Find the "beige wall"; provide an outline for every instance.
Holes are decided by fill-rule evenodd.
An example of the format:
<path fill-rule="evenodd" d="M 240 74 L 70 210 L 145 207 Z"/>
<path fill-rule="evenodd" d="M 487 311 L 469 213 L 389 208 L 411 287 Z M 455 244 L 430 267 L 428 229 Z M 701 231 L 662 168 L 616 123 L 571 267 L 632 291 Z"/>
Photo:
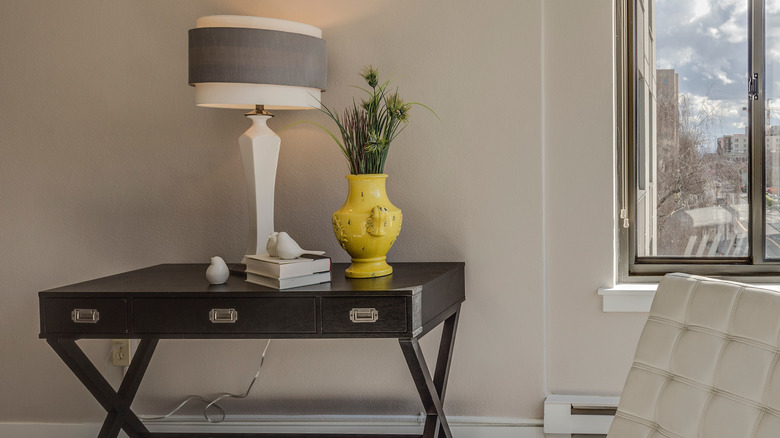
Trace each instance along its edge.
<path fill-rule="evenodd" d="M 614 189 L 613 91 L 612 0 L 574 2 L 567 0 L 545 0 L 544 39 L 545 102 L 544 125 L 546 265 L 545 269 L 548 337 L 547 346 L 549 394 L 619 394 L 633 356 L 633 352 L 646 315 L 601 312 L 601 300 L 596 294 L 598 287 L 612 284 L 614 273 L 616 211 Z"/>
<path fill-rule="evenodd" d="M 620 392 L 642 317 L 601 314 L 595 288 L 611 281 L 613 259 L 611 96 L 611 0 L 521 0 L 470 1 L 354 0 L 225 1 L 183 0 L 75 0 L 67 2 L 29 0 L 0 3 L 0 350 L 0 421 L 94 421 L 103 417 L 101 409 L 42 340 L 38 340 L 37 291 L 95 277 L 164 262 L 206 262 L 212 254 L 238 261 L 247 240 L 245 191 L 236 137 L 248 126 L 240 111 L 195 108 L 187 77 L 187 30 L 204 14 L 248 14 L 295 20 L 321 27 L 329 48 L 329 75 L 325 103 L 338 109 L 350 102 L 359 69 L 370 62 L 395 78 L 402 95 L 434 107 L 443 122 L 415 109 L 410 126 L 393 145 L 387 167 L 389 196 L 405 212 L 404 230 L 388 257 L 396 261 L 466 261 L 467 290 L 446 404 L 452 415 L 541 418 L 542 401 L 548 392 Z M 247 401 L 227 404 L 232 413 L 409 414 L 421 409 L 398 346 L 392 341 L 331 341 L 273 341 L 260 384 Z M 325 249 L 339 261 L 348 260 L 333 239 L 329 216 L 344 201 L 346 164 L 325 134 L 303 124 L 281 131 L 294 120 L 325 120 L 315 112 L 281 112 L 271 123 L 283 140 L 277 183 L 276 228 L 289 231 L 306 247 Z M 140 413 L 160 413 L 188 394 L 243 390 L 254 372 L 262 344 L 258 341 L 162 341 L 135 405 Z M 82 342 L 90 357 L 116 382 L 118 370 L 105 364 L 107 341 Z M 432 361 L 436 333 L 422 343 Z"/>

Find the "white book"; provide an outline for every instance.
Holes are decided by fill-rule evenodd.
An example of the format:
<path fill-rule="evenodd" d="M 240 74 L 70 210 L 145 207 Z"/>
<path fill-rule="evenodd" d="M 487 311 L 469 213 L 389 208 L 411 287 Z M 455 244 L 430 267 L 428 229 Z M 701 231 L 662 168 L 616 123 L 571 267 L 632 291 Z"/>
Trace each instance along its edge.
<path fill-rule="evenodd" d="M 255 284 L 275 289 L 285 289 L 305 286 L 329 282 L 331 281 L 331 271 L 324 272 L 301 276 L 288 278 L 274 278 L 248 272 L 246 281 Z"/>
<path fill-rule="evenodd" d="M 331 261 L 330 257 L 319 255 L 310 255 L 306 254 L 298 258 L 290 260 L 286 260 L 266 255 L 246 255 L 246 272 L 273 278 L 289 278 L 310 275 L 316 273 L 331 271 Z"/>

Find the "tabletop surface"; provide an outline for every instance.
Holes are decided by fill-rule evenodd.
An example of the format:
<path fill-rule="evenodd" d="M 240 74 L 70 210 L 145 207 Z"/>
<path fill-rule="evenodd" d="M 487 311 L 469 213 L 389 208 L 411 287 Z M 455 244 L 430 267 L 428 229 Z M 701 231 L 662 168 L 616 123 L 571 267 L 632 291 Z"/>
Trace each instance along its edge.
<path fill-rule="evenodd" d="M 412 295 L 419 292 L 425 285 L 443 277 L 456 277 L 463 271 L 464 262 L 425 262 L 421 263 L 393 263 L 394 272 L 390 275 L 376 278 L 362 279 L 345 278 L 344 271 L 350 265 L 345 263 L 334 263 L 332 267 L 332 282 L 281 290 L 272 289 L 246 282 L 244 275 L 231 274 L 226 284 L 210 286 L 204 274 L 209 264 L 163 264 L 60 287 L 40 292 L 40 297 L 79 294 L 121 294 L 125 295 L 157 293 L 201 293 L 205 295 L 223 295 L 235 292 L 243 294 L 258 292 L 264 295 L 275 294 L 285 295 L 315 292 L 319 295 L 342 294 L 352 292 L 391 292 L 395 295 L 404 294 Z"/>

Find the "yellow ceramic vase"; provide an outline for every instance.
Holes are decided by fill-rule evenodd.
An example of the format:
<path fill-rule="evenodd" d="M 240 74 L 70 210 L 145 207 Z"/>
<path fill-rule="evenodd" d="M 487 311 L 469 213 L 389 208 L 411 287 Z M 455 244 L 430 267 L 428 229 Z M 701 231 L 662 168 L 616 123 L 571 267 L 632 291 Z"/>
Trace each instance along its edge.
<path fill-rule="evenodd" d="M 392 273 L 392 267 L 386 263 L 386 255 L 400 233 L 402 219 L 401 210 L 394 206 L 388 199 L 385 188 L 386 174 L 346 175 L 349 185 L 348 196 L 343 206 L 333 214 L 332 221 L 335 235 L 342 248 L 348 252 L 352 258 L 352 264 L 346 271 L 346 276 L 353 278 L 365 278 L 385 276 Z"/>

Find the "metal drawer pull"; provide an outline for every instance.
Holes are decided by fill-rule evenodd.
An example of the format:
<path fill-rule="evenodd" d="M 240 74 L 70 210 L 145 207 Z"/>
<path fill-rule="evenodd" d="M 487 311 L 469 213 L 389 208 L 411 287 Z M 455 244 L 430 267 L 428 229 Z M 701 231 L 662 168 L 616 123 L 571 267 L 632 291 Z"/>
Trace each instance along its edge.
<path fill-rule="evenodd" d="M 350 310 L 350 320 L 354 323 L 375 323 L 378 319 L 378 311 L 374 308 L 354 308 Z"/>
<path fill-rule="evenodd" d="M 212 309 L 209 313 L 209 318 L 212 323 L 235 323 L 237 320 L 237 311 L 234 309 Z"/>
<path fill-rule="evenodd" d="M 71 313 L 71 318 L 74 323 L 89 323 L 93 324 L 98 322 L 100 314 L 96 309 L 73 309 Z"/>

